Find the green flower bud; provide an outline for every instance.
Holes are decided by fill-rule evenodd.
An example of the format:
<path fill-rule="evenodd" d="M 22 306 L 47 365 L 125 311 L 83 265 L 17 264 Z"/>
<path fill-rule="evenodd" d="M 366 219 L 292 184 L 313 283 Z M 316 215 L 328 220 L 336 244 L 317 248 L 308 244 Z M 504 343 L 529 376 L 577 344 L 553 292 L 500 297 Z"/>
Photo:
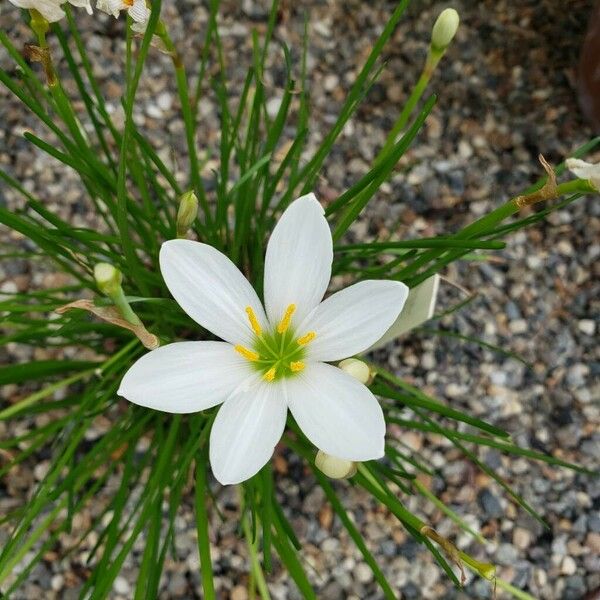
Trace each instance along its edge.
<path fill-rule="evenodd" d="M 357 467 L 355 462 L 343 459 L 327 454 L 319 449 L 315 458 L 315 464 L 324 474 L 333 479 L 342 479 L 351 477 L 357 472 Z"/>
<path fill-rule="evenodd" d="M 122 273 L 112 265 L 108 263 L 97 263 L 94 268 L 94 277 L 97 285 L 100 291 L 110 297 L 114 296 L 119 292 L 122 281 Z"/>
<path fill-rule="evenodd" d="M 431 43 L 432 49 L 438 52 L 444 52 L 456 34 L 460 21 L 458 12 L 452 8 L 448 8 L 441 12 L 436 21 L 432 29 Z"/>
<path fill-rule="evenodd" d="M 364 384 L 368 384 L 372 379 L 371 371 L 368 365 L 362 361 L 354 358 L 350 358 L 341 361 L 338 365 L 340 369 L 341 369 L 359 381 Z"/>
<path fill-rule="evenodd" d="M 198 215 L 198 199 L 193 191 L 188 191 L 181 196 L 178 210 L 176 223 L 177 237 L 181 238 L 185 237 L 188 231 L 193 224 Z"/>

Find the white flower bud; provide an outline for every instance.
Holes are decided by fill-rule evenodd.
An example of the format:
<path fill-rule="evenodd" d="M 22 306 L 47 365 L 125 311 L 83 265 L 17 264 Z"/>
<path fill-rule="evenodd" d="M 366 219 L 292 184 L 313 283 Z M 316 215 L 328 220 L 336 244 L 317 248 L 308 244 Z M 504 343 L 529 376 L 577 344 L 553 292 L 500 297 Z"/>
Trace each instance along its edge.
<path fill-rule="evenodd" d="M 197 217 L 198 213 L 198 201 L 197 197 L 193 191 L 188 191 L 181 196 L 177 215 L 176 227 L 177 229 L 177 236 L 181 238 L 185 236 Z"/>
<path fill-rule="evenodd" d="M 565 161 L 567 167 L 574 175 L 580 179 L 588 180 L 597 191 L 600 191 L 600 163 L 595 164 L 584 161 L 580 159 L 573 158 L 569 158 Z"/>
<path fill-rule="evenodd" d="M 338 365 L 340 369 L 341 369 L 362 383 L 365 384 L 369 383 L 371 379 L 371 372 L 368 365 L 362 361 L 354 358 L 350 358 L 341 361 Z"/>
<path fill-rule="evenodd" d="M 356 473 L 357 467 L 355 462 L 343 459 L 327 454 L 320 450 L 319 450 L 315 458 L 315 464 L 324 474 L 333 479 L 342 479 L 351 477 Z"/>
<path fill-rule="evenodd" d="M 432 29 L 431 44 L 432 48 L 438 52 L 444 52 L 456 34 L 460 21 L 458 12 L 452 8 L 448 8 L 440 13 Z"/>
<path fill-rule="evenodd" d="M 122 273 L 112 265 L 108 263 L 97 263 L 94 268 L 94 277 L 99 290 L 105 294 L 112 297 L 120 288 L 122 280 Z"/>

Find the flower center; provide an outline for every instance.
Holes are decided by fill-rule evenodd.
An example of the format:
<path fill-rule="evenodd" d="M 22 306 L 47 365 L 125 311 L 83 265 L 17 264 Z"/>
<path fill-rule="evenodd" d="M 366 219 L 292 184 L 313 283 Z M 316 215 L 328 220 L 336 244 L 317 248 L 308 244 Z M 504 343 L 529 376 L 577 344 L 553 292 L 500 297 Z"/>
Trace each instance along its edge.
<path fill-rule="evenodd" d="M 316 337 L 316 332 L 310 331 L 298 337 L 292 325 L 292 318 L 296 309 L 295 304 L 290 304 L 276 327 L 271 331 L 263 330 L 251 306 L 246 307 L 245 311 L 255 336 L 252 348 L 248 348 L 239 344 L 234 347 L 236 351 L 253 364 L 267 382 L 293 376 L 302 371 L 305 367 L 304 359 L 306 352 L 306 345 Z"/>

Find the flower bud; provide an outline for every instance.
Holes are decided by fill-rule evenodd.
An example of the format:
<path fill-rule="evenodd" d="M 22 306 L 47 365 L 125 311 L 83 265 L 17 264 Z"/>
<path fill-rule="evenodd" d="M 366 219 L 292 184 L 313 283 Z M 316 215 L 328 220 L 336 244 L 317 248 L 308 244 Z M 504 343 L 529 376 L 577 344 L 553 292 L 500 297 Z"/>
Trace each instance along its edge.
<path fill-rule="evenodd" d="M 108 263 L 97 263 L 94 268 L 94 277 L 97 285 L 100 291 L 110 297 L 112 297 L 119 291 L 122 281 L 122 273 L 112 265 Z"/>
<path fill-rule="evenodd" d="M 177 237 L 181 238 L 185 237 L 188 231 L 193 224 L 198 215 L 198 199 L 193 191 L 188 191 L 181 196 L 178 210 L 176 223 Z"/>
<path fill-rule="evenodd" d="M 364 384 L 370 383 L 372 377 L 370 369 L 368 365 L 362 361 L 354 358 L 350 358 L 341 361 L 338 365 L 340 369 L 341 369 L 359 381 Z"/>
<path fill-rule="evenodd" d="M 319 449 L 315 458 L 315 464 L 324 474 L 333 479 L 342 479 L 351 477 L 356 473 L 357 467 L 355 462 L 343 459 L 327 454 Z"/>
<path fill-rule="evenodd" d="M 454 8 L 448 8 L 440 13 L 432 29 L 431 42 L 432 49 L 438 52 L 444 52 L 456 34 L 459 24 L 459 14 Z"/>

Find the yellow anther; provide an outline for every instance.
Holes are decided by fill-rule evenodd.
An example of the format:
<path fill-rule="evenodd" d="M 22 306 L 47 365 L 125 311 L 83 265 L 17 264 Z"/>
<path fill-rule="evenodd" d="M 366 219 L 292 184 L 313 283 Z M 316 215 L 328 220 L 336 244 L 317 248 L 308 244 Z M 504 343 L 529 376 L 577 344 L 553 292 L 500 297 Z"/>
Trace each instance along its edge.
<path fill-rule="evenodd" d="M 234 349 L 245 358 L 250 361 L 256 361 L 260 358 L 258 353 L 238 344 L 234 346 Z"/>
<path fill-rule="evenodd" d="M 288 328 L 290 324 L 292 316 L 296 309 L 296 304 L 290 304 L 287 308 L 283 317 L 277 327 L 277 331 L 281 334 L 285 332 Z"/>
<path fill-rule="evenodd" d="M 276 367 L 272 367 L 264 374 L 263 378 L 267 381 L 273 381 L 275 377 L 276 373 Z"/>
<path fill-rule="evenodd" d="M 247 306 L 245 309 L 246 313 L 247 313 L 250 324 L 254 332 L 258 336 L 260 336 L 262 332 L 262 328 L 251 306 Z"/>
<path fill-rule="evenodd" d="M 290 368 L 292 372 L 298 372 L 302 371 L 305 367 L 305 366 L 304 362 L 300 361 L 292 361 L 290 364 Z"/>
<path fill-rule="evenodd" d="M 303 336 L 297 339 L 297 343 L 300 345 L 305 345 L 311 342 L 316 337 L 316 333 L 314 331 L 310 331 Z"/>

